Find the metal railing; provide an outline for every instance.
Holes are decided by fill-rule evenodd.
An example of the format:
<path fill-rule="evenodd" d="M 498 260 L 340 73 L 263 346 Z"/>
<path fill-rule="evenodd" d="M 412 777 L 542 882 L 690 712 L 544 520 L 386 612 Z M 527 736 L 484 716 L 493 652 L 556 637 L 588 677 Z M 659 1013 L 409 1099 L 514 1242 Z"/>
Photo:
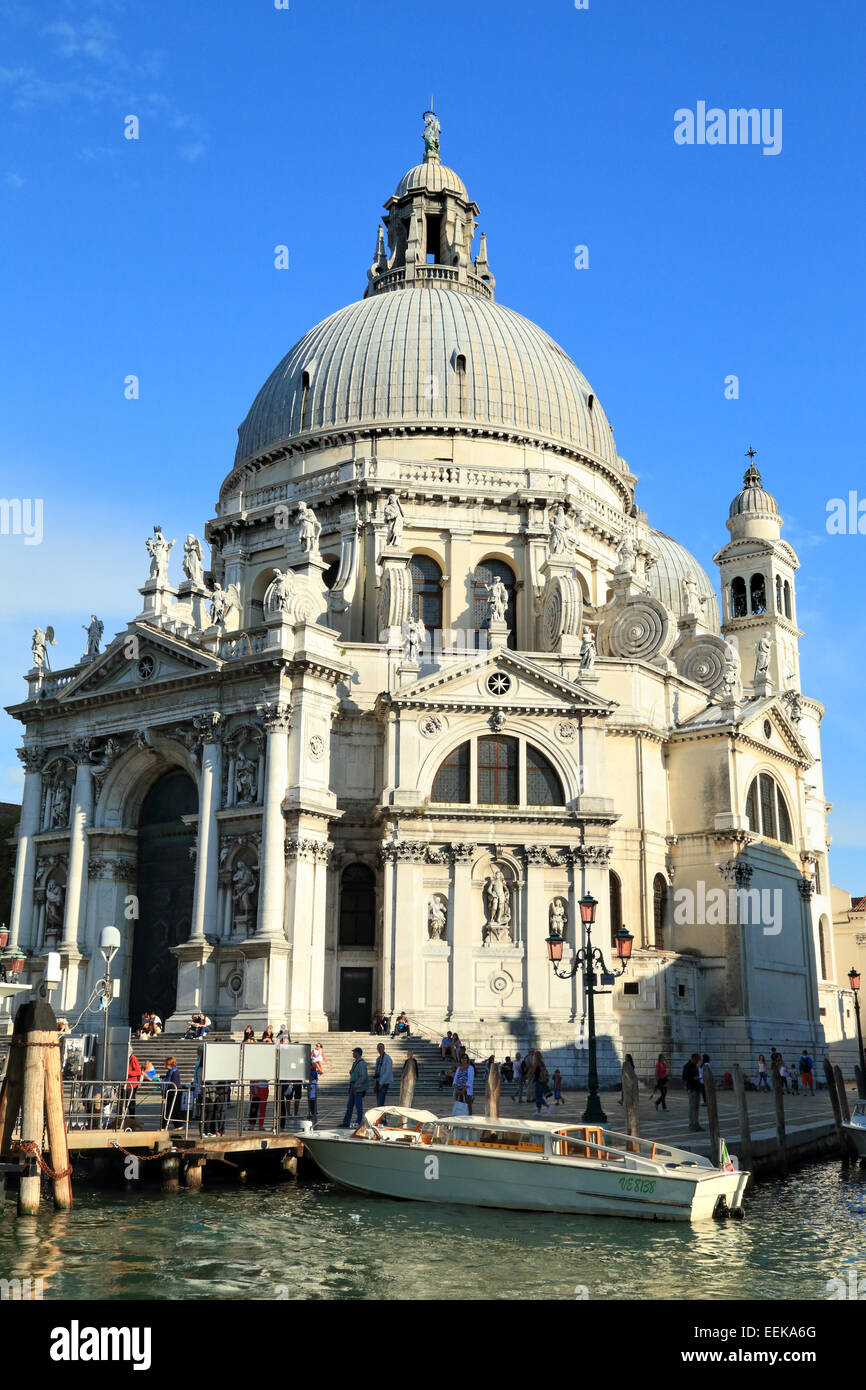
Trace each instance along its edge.
<path fill-rule="evenodd" d="M 63 1083 L 64 1109 L 67 1131 L 106 1130 L 165 1130 L 176 1137 L 186 1139 L 224 1136 L 241 1137 L 255 1133 L 274 1135 L 299 1128 L 303 1120 L 316 1119 L 317 1095 L 310 1103 L 309 1083 L 295 1080 L 263 1082 L 209 1082 L 165 1087 L 157 1083 L 141 1083 L 137 1088 L 120 1081 L 78 1080 Z"/>

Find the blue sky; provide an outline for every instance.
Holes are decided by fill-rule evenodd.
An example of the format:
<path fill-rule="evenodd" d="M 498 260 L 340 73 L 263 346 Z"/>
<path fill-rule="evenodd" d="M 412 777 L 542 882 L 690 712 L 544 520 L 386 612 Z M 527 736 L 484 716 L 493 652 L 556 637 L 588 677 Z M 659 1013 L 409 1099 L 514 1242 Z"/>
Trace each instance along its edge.
<path fill-rule="evenodd" d="M 421 151 L 420 116 L 433 92 L 442 125 L 442 151 L 480 204 L 499 299 L 543 325 L 577 361 L 605 406 L 652 522 L 687 544 L 709 570 L 750 443 L 802 562 L 798 592 L 804 690 L 825 702 L 824 757 L 836 883 L 866 893 L 866 724 L 856 652 L 864 648 L 862 576 L 866 537 L 826 535 L 826 501 L 866 486 L 861 454 L 864 432 L 863 126 L 861 70 L 866 9 L 859 1 L 702 4 L 553 0 L 403 11 L 336 0 L 292 0 L 286 12 L 267 0 L 189 5 L 83 0 L 44 7 L 0 2 L 0 194 L 3 230 L 0 449 L 0 495 L 44 498 L 44 543 L 0 535 L 1 703 L 21 698 L 33 624 L 52 622 L 59 632 L 53 665 L 72 664 L 84 649 L 81 627 L 95 607 L 111 635 L 137 611 L 147 563 L 143 540 L 158 521 L 171 537 L 202 530 L 233 457 L 237 426 L 273 365 L 309 326 L 362 293 L 382 204 Z M 782 153 L 766 157 L 758 146 L 676 146 L 674 110 L 706 104 L 783 109 Z M 18 798 L 17 725 L 0 723 L 0 798 Z M 273 247 L 289 245 L 291 269 L 274 270 Z M 122 138 L 126 115 L 140 117 L 140 140 Z M 124 377 L 140 377 L 140 400 L 124 400 Z M 589 270 L 573 268 L 575 245 L 589 246 Z M 724 399 L 727 375 L 739 376 L 739 400 Z"/>

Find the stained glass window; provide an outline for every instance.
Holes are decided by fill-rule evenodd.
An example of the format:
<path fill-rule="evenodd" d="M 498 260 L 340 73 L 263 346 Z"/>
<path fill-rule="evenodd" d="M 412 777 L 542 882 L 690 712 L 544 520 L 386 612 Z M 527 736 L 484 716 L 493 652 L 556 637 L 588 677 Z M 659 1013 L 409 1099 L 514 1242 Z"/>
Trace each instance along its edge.
<path fill-rule="evenodd" d="M 544 806 L 564 806 L 564 795 L 558 775 L 544 754 L 534 747 L 527 745 L 526 756 L 526 772 L 527 780 L 526 801 L 527 805 Z"/>
<path fill-rule="evenodd" d="M 432 789 L 431 800 L 437 803 L 468 803 L 470 795 L 470 745 L 468 741 L 461 744 L 451 752 L 438 769 Z"/>
<path fill-rule="evenodd" d="M 442 604 L 441 571 L 436 561 L 429 557 L 421 555 L 414 555 L 409 563 L 413 592 L 413 617 L 423 623 L 428 633 L 432 634 L 442 630 Z"/>
<path fill-rule="evenodd" d="M 478 800 L 480 804 L 497 805 L 516 805 L 518 801 L 518 743 L 514 738 L 492 736 L 478 739 Z"/>

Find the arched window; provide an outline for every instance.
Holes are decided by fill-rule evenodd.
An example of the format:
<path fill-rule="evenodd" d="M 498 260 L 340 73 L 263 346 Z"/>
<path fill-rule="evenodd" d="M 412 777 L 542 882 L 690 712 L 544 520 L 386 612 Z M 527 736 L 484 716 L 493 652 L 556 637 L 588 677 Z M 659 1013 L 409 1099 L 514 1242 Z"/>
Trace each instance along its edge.
<path fill-rule="evenodd" d="M 565 800 L 561 782 L 551 763 L 543 753 L 531 745 L 527 745 L 526 754 L 526 772 L 527 784 L 525 801 L 528 805 L 543 806 L 561 806 L 565 804 Z"/>
<path fill-rule="evenodd" d="M 754 614 L 762 614 L 766 612 L 766 601 L 765 580 L 763 574 L 753 574 L 751 578 L 750 585 L 751 612 Z"/>
<path fill-rule="evenodd" d="M 304 370 L 302 374 L 301 422 L 300 428 L 302 432 L 309 427 L 310 419 L 310 401 L 311 375 L 309 371 Z"/>
<path fill-rule="evenodd" d="M 428 633 L 433 634 L 441 632 L 442 624 L 442 591 L 441 584 L 442 572 L 436 561 L 424 555 L 414 555 L 409 564 L 413 593 L 413 617 L 423 623 Z"/>
<path fill-rule="evenodd" d="M 747 616 L 747 601 L 745 580 L 738 576 L 732 580 L 730 588 L 731 598 L 731 615 L 735 618 Z"/>
<path fill-rule="evenodd" d="M 477 761 L 478 803 L 486 805 L 516 805 L 518 801 L 518 744 L 516 739 L 503 736 L 489 736 L 478 739 Z"/>
<path fill-rule="evenodd" d="M 339 943 L 341 947 L 361 946 L 366 947 L 373 946 L 375 938 L 375 875 L 369 867 L 359 863 L 348 865 L 342 874 L 340 894 Z"/>
<path fill-rule="evenodd" d="M 334 587 L 339 571 L 339 557 L 327 554 L 322 557 L 328 567 L 322 572 L 322 581 L 326 589 L 330 590 Z"/>
<path fill-rule="evenodd" d="M 489 596 L 486 586 L 492 585 L 495 579 L 501 580 L 507 592 L 507 603 L 505 620 L 509 629 L 508 647 L 516 648 L 516 603 L 517 587 L 514 573 L 508 565 L 494 558 L 481 563 L 476 569 L 474 576 L 473 595 L 473 626 L 479 632 L 487 628 L 488 624 Z"/>
<path fill-rule="evenodd" d="M 464 804 L 470 801 L 470 745 L 468 741 L 461 744 L 451 752 L 438 769 L 432 789 L 431 800 L 436 803 L 451 803 Z"/>
<path fill-rule="evenodd" d="M 667 897 L 667 882 L 664 876 L 660 874 L 656 874 L 653 881 L 653 906 L 654 928 L 654 943 L 657 949 L 665 950 L 665 928 Z"/>
<path fill-rule="evenodd" d="M 820 963 L 820 977 L 823 981 L 829 979 L 827 954 L 826 945 L 826 929 L 827 921 L 826 917 L 822 916 L 819 922 L 819 941 Z"/>
<path fill-rule="evenodd" d="M 776 592 L 776 611 L 781 614 L 783 611 L 782 584 L 781 576 L 776 576 L 775 584 Z"/>
<path fill-rule="evenodd" d="M 752 782 L 748 790 L 746 801 L 746 813 L 749 829 L 768 838 L 776 839 L 789 844 L 793 843 L 792 825 L 786 802 L 780 788 L 773 777 L 768 774 L 760 774 Z"/>
<path fill-rule="evenodd" d="M 784 586 L 784 606 L 785 616 L 790 619 L 792 618 L 791 589 L 789 581 L 785 579 Z"/>
<path fill-rule="evenodd" d="M 609 899 L 610 933 L 612 944 L 617 933 L 622 926 L 622 894 L 620 877 L 614 872 L 609 870 Z"/>

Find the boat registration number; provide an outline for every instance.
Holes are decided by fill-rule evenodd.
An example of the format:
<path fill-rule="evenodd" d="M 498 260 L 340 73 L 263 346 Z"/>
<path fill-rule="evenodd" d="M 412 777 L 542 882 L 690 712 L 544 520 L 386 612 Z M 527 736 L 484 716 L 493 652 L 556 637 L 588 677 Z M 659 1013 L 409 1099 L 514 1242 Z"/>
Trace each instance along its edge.
<path fill-rule="evenodd" d="M 619 1180 L 621 1190 L 638 1193 L 649 1194 L 653 1193 L 655 1188 L 656 1180 L 645 1179 L 637 1177 L 621 1177 Z"/>

